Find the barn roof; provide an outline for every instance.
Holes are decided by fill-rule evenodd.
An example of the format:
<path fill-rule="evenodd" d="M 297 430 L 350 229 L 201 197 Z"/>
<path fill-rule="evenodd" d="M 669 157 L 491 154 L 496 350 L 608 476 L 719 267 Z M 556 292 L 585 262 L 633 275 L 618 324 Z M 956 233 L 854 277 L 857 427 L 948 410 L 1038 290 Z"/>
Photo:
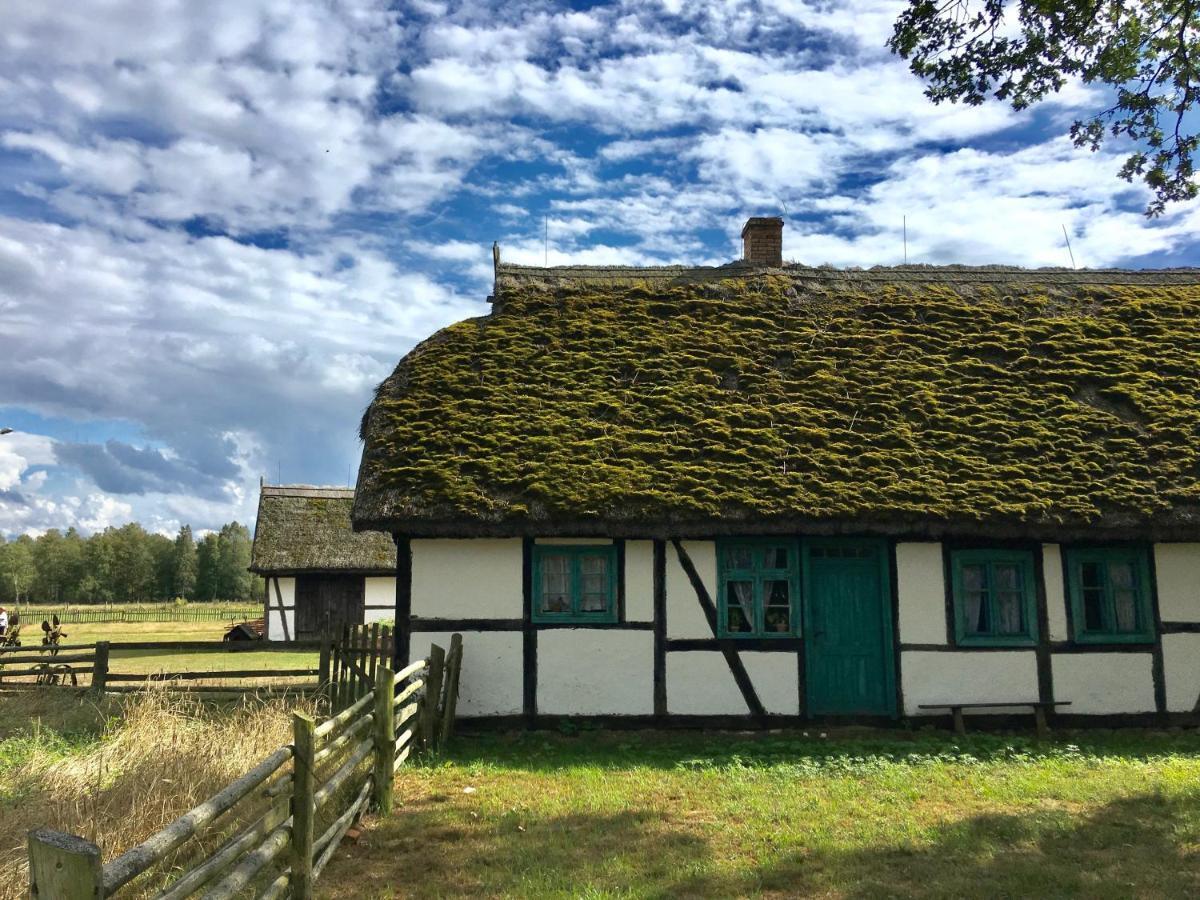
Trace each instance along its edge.
<path fill-rule="evenodd" d="M 355 534 L 350 519 L 354 492 L 349 489 L 294 485 L 274 486 L 264 484 L 261 488 L 252 552 L 251 572 L 266 573 L 348 572 L 367 574 L 395 574 L 396 546 L 389 535 L 374 533 Z"/>
<path fill-rule="evenodd" d="M 1200 537 L 1200 270 L 1127 271 L 908 266 L 865 270 L 802 267 L 758 268 L 741 263 L 717 268 L 539 268 L 499 265 L 492 314 L 446 327 L 410 352 L 381 386 L 363 421 L 364 450 L 354 510 L 355 525 L 414 535 L 593 534 L 653 536 L 806 531 L 938 536 L 945 533 L 1065 539 L 1073 535 L 1175 539 Z"/>

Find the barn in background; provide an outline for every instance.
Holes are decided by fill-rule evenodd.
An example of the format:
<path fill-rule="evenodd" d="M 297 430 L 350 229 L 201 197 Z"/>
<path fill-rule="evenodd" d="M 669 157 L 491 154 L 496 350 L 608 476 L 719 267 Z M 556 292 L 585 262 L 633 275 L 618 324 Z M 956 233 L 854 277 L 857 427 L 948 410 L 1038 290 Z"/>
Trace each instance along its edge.
<path fill-rule="evenodd" d="M 382 621 L 390 623 L 394 619 L 396 548 L 389 534 L 353 533 L 350 518 L 354 492 L 349 489 L 300 485 L 261 485 L 253 548 L 251 570 L 266 579 L 264 603 L 265 637 L 274 640 L 317 639 L 326 626 L 339 630 L 343 625 Z"/>

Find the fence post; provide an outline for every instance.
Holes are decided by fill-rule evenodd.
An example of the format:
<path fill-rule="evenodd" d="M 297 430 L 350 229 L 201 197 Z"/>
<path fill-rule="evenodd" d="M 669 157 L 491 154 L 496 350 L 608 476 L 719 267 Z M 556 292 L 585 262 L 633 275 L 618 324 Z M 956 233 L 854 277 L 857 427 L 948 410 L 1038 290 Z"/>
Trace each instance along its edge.
<path fill-rule="evenodd" d="M 81 838 L 44 828 L 38 828 L 28 833 L 30 895 L 33 900 L 103 900 L 104 896 L 101 852 L 98 846 Z"/>
<path fill-rule="evenodd" d="M 98 699 L 103 698 L 106 688 L 109 666 L 109 653 L 110 645 L 108 641 L 96 642 L 92 676 L 92 689 Z"/>
<path fill-rule="evenodd" d="M 333 697 L 330 682 L 330 677 L 332 642 L 331 636 L 327 628 L 323 634 L 320 649 L 318 671 L 318 695 L 325 697 L 330 706 L 330 715 L 334 712 L 332 708 Z"/>
<path fill-rule="evenodd" d="M 395 748 L 395 734 L 393 700 L 395 695 L 394 673 L 389 662 L 376 670 L 375 697 L 375 708 L 374 801 L 379 817 L 390 816 L 393 802 Z"/>
<path fill-rule="evenodd" d="M 302 713 L 294 713 L 293 718 L 294 752 L 293 761 L 292 828 L 291 864 L 293 897 L 303 900 L 311 900 L 313 893 L 313 856 L 315 805 L 315 721 Z"/>
<path fill-rule="evenodd" d="M 445 651 L 439 646 L 435 644 L 430 647 L 429 669 L 421 712 L 421 728 L 422 738 L 426 751 L 434 750 L 438 733 L 438 708 L 444 671 Z"/>
<path fill-rule="evenodd" d="M 450 649 L 447 655 L 444 698 L 440 725 L 439 746 L 445 747 L 453 731 L 462 661 L 463 649 L 461 633 L 452 634 Z"/>

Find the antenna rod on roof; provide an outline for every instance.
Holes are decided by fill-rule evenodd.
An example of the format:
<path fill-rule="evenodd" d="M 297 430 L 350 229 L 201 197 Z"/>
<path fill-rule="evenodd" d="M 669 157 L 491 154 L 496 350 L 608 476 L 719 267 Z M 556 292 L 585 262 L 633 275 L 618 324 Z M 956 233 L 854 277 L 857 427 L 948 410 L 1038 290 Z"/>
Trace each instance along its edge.
<path fill-rule="evenodd" d="M 1066 242 L 1066 244 L 1070 258 L 1072 270 L 1076 268 L 1076 266 L 1067 231 L 1064 224 L 1062 224 L 1062 228 Z"/>
<path fill-rule="evenodd" d="M 548 214 L 544 216 L 544 265 L 548 267 Z"/>
<path fill-rule="evenodd" d="M 902 217 L 903 239 L 904 254 L 903 255 L 904 263 L 906 266 L 908 262 L 907 255 L 907 238 L 906 215 Z"/>

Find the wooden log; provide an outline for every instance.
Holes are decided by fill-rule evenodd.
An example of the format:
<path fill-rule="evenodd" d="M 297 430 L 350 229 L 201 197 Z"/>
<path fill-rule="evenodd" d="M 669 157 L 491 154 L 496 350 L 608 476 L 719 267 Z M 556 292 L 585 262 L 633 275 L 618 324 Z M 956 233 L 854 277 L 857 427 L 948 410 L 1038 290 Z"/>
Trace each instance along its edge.
<path fill-rule="evenodd" d="M 279 900 L 287 895 L 290 884 L 290 873 L 285 872 L 268 885 L 266 889 L 259 895 L 258 900 Z"/>
<path fill-rule="evenodd" d="M 345 783 L 357 768 L 372 752 L 374 743 L 373 738 L 369 738 L 358 745 L 338 770 L 331 775 L 324 785 L 317 790 L 314 797 L 316 809 L 320 809 Z"/>
<path fill-rule="evenodd" d="M 352 720 L 368 708 L 372 701 L 368 698 L 362 698 L 356 703 L 323 722 L 315 728 L 315 737 L 322 738 L 328 736 Z"/>
<path fill-rule="evenodd" d="M 397 771 L 400 767 L 408 758 L 411 752 L 412 747 L 410 743 L 398 754 L 393 765 L 393 771 Z"/>
<path fill-rule="evenodd" d="M 369 713 L 358 718 L 349 726 L 321 748 L 315 755 L 315 761 L 318 765 L 339 752 L 365 731 L 374 726 L 376 717 L 374 713 Z"/>
<path fill-rule="evenodd" d="M 432 645 L 429 659 L 430 665 L 426 688 L 422 704 L 421 731 L 423 744 L 426 751 L 433 751 L 438 733 L 438 705 L 444 672 L 445 652 L 439 645 Z"/>
<path fill-rule="evenodd" d="M 230 900 L 235 897 L 250 883 L 259 872 L 283 852 L 290 845 L 289 830 L 285 825 L 273 831 L 258 848 L 246 855 L 234 870 L 216 886 L 204 894 L 202 900 Z M 293 896 L 310 900 L 313 893 L 303 894 L 297 889 Z"/>
<path fill-rule="evenodd" d="M 401 683 L 425 669 L 429 663 L 429 659 L 420 659 L 408 665 L 395 674 L 395 679 L 396 683 Z"/>
<path fill-rule="evenodd" d="M 331 702 L 330 686 L 332 643 L 327 629 L 321 641 L 320 653 L 318 667 L 318 681 L 321 689 L 325 694 L 327 702 Z"/>
<path fill-rule="evenodd" d="M 410 727 L 395 738 L 393 745 L 393 756 L 410 743 L 415 733 L 414 729 Z"/>
<path fill-rule="evenodd" d="M 394 677 L 389 663 L 379 667 L 375 673 L 375 709 L 374 800 L 375 809 L 381 817 L 390 816 L 393 803 L 393 770 L 395 734 L 392 707 L 394 692 Z"/>
<path fill-rule="evenodd" d="M 423 687 L 426 685 L 424 679 L 416 679 L 396 695 L 393 701 L 393 706 L 399 706 Z"/>
<path fill-rule="evenodd" d="M 36 900 L 102 900 L 106 895 L 103 882 L 101 852 L 98 846 L 82 838 L 44 828 L 37 828 L 27 835 L 29 863 L 29 895 Z"/>
<path fill-rule="evenodd" d="M 291 865 L 293 896 L 302 900 L 310 900 L 313 894 L 312 852 L 316 812 L 315 723 L 310 717 L 296 712 L 293 716 L 293 732 L 295 753 L 293 771 Z"/>
<path fill-rule="evenodd" d="M 461 634 L 455 632 L 451 639 L 451 646 L 448 656 L 446 680 L 440 726 L 439 746 L 445 748 L 453 732 L 459 688 L 459 684 L 463 652 L 463 643 Z"/>
<path fill-rule="evenodd" d="M 96 644 L 96 652 L 93 667 L 91 687 L 97 698 L 103 698 L 107 685 L 109 670 L 109 642 L 101 641 Z"/>
<path fill-rule="evenodd" d="M 209 825 L 257 787 L 291 758 L 293 748 L 285 746 L 274 752 L 244 775 L 232 782 L 219 792 L 158 832 L 146 841 L 114 859 L 104 866 L 104 890 L 111 894 L 160 860 L 168 853 Z"/>
<path fill-rule="evenodd" d="M 318 877 L 335 852 L 337 847 L 353 822 L 361 815 L 363 809 L 369 798 L 371 790 L 371 783 L 369 779 L 363 786 L 355 800 L 347 810 L 332 823 L 326 834 L 331 835 L 314 863 L 314 878 Z"/>
<path fill-rule="evenodd" d="M 396 715 L 394 721 L 394 727 L 398 727 L 411 719 L 419 713 L 421 708 L 419 703 L 415 702 L 400 709 Z M 419 728 L 419 723 L 414 723 L 414 728 Z"/>
<path fill-rule="evenodd" d="M 171 884 L 167 890 L 157 896 L 154 900 L 183 900 L 193 894 L 219 874 L 228 868 L 230 864 L 259 843 L 268 835 L 286 822 L 289 816 L 289 798 L 279 798 L 264 814 L 202 863 Z"/>

